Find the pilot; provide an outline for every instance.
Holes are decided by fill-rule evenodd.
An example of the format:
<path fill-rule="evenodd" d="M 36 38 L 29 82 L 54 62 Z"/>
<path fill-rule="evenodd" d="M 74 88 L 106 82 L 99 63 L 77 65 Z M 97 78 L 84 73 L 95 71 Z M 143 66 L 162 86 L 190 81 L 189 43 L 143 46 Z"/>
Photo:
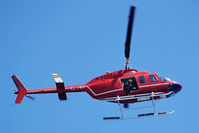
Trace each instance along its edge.
<path fill-rule="evenodd" d="M 133 88 L 133 83 L 132 79 L 128 79 L 128 80 L 124 82 L 124 91 L 125 91 L 128 96 L 130 92 Z"/>

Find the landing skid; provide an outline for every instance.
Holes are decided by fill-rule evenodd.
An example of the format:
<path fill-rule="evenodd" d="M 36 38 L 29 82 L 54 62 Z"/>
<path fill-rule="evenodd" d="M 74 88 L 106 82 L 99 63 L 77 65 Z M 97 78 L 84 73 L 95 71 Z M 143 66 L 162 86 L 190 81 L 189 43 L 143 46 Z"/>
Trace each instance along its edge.
<path fill-rule="evenodd" d="M 163 115 L 167 115 L 172 114 L 176 111 L 172 111 L 170 112 L 161 112 L 154 114 L 156 113 L 152 113 L 140 114 L 136 115 L 138 116 L 132 117 L 103 117 L 104 120 L 123 120 L 134 119 L 146 117 L 158 116 Z"/>
<path fill-rule="evenodd" d="M 176 111 L 166 112 L 157 112 L 156 110 L 156 106 L 154 102 L 154 98 L 152 95 L 152 105 L 154 106 L 152 106 L 154 110 L 155 111 L 151 113 L 139 114 L 137 116 L 133 117 L 123 117 L 123 111 L 121 107 L 121 105 L 119 101 L 120 101 L 120 97 L 118 95 L 117 100 L 117 102 L 119 106 L 120 116 L 118 117 L 103 117 L 103 120 L 124 120 L 133 119 L 147 117 L 156 116 L 163 115 L 167 115 L 172 114 Z M 142 108 L 141 106 L 140 108 Z"/>

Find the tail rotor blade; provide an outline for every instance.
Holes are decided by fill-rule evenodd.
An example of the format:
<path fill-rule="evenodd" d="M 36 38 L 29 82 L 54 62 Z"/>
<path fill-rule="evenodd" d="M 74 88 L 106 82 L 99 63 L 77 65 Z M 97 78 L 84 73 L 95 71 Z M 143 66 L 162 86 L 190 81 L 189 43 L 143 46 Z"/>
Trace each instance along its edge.
<path fill-rule="evenodd" d="M 32 100 L 35 100 L 35 97 L 25 94 L 27 95 L 24 96 Z"/>
<path fill-rule="evenodd" d="M 17 93 L 18 90 L 13 88 L 11 90 L 15 93 L 13 94 Z"/>

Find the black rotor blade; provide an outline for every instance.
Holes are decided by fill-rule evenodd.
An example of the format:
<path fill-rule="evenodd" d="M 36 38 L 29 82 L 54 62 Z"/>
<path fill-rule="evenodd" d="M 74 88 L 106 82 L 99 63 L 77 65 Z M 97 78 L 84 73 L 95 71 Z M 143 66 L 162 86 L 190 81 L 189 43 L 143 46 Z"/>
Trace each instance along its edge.
<path fill-rule="evenodd" d="M 24 96 L 32 100 L 35 100 L 35 97 L 25 94 L 27 95 Z"/>
<path fill-rule="evenodd" d="M 126 39 L 125 46 L 125 56 L 128 61 L 130 54 L 130 48 L 131 42 L 132 30 L 133 24 L 134 20 L 133 22 L 134 18 L 135 10 L 135 6 L 131 6 L 129 18 L 128 26 Z"/>

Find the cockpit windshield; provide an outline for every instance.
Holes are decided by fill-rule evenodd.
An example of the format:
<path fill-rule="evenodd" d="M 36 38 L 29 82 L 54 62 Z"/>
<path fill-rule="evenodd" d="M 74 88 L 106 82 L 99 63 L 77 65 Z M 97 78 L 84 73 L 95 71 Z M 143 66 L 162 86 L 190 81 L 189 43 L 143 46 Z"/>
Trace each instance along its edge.
<path fill-rule="evenodd" d="M 166 77 L 160 76 L 159 76 L 162 81 L 170 81 L 170 79 Z"/>

